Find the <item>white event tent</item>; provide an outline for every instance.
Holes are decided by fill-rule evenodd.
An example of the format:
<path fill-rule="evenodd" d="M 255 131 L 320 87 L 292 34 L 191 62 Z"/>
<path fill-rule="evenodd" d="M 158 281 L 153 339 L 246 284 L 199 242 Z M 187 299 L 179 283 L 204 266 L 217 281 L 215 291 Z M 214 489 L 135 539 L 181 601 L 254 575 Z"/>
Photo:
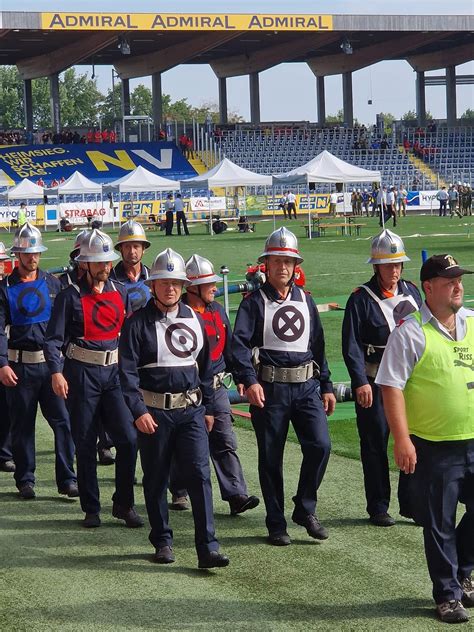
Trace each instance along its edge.
<path fill-rule="evenodd" d="M 185 180 L 181 180 L 181 189 L 207 189 L 210 209 L 210 202 L 209 191 L 214 188 L 241 187 L 272 186 L 272 176 L 262 175 L 243 168 L 234 163 L 226 157 L 210 170 L 200 175 Z M 212 213 L 209 212 L 210 233 L 212 236 Z"/>
<path fill-rule="evenodd" d="M 78 171 L 75 171 L 67 180 L 55 187 L 45 189 L 45 195 L 65 195 L 72 194 L 70 195 L 81 194 L 102 194 L 102 185 L 90 180 Z"/>
<path fill-rule="evenodd" d="M 308 198 L 308 207 L 309 235 L 311 239 L 311 213 L 309 205 L 309 183 L 334 183 L 377 182 L 381 182 L 381 173 L 377 170 L 367 170 L 353 165 L 338 158 L 326 150 L 325 150 L 308 162 L 285 173 L 273 176 L 273 186 L 287 186 L 306 185 Z"/>
<path fill-rule="evenodd" d="M 40 186 L 29 180 L 25 178 L 18 184 L 2 194 L 2 197 L 7 198 L 7 200 L 14 199 L 23 199 L 42 198 L 44 194 L 44 189 Z"/>

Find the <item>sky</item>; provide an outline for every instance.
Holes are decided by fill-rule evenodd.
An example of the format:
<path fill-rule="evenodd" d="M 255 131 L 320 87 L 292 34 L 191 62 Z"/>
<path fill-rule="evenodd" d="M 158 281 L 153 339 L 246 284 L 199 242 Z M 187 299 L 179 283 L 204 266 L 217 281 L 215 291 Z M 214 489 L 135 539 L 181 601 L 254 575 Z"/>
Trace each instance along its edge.
<path fill-rule="evenodd" d="M 406 61 L 385 61 L 353 73 L 354 115 L 362 123 L 375 123 L 376 113 L 389 112 L 398 117 L 410 110 L 415 110 L 415 73 Z M 317 119 L 315 77 L 306 64 L 281 64 L 260 74 L 261 121 L 313 121 Z M 291 13 L 318 12 L 360 14 L 451 14 L 472 15 L 474 11 L 474 0 L 396 0 L 374 0 L 364 3 L 359 0 L 291 0 Z M 162 91 L 171 95 L 173 101 L 186 97 L 189 103 L 198 106 L 209 102 L 218 103 L 218 81 L 208 65 L 184 65 L 162 74 Z M 21 0 L 21 11 L 130 11 L 132 5 L 134 12 L 176 12 L 177 0 L 160 1 L 140 0 L 131 5 L 129 0 L 64 0 L 58 8 L 58 0 Z M 227 3 L 217 0 L 179 0 L 179 12 L 246 12 L 275 13 L 288 11 L 288 0 L 243 0 Z M 227 80 L 229 110 L 236 111 L 248 121 L 250 114 L 248 77 L 235 77 Z M 326 77 L 326 114 L 335 114 L 342 106 L 342 80 L 340 76 Z M 426 106 L 435 118 L 446 118 L 445 88 L 441 86 L 426 87 Z M 474 85 L 457 87 L 457 112 L 459 117 L 468 107 L 474 109 Z M 95 67 L 99 90 L 106 92 L 112 85 L 111 67 Z M 0 10 L 18 10 L 18 0 L 0 0 Z M 457 74 L 474 74 L 474 62 L 456 68 Z M 140 83 L 151 86 L 149 78 L 131 80 L 131 90 Z M 79 66 L 78 71 L 92 73 L 91 67 Z M 427 74 L 444 74 L 442 70 Z"/>

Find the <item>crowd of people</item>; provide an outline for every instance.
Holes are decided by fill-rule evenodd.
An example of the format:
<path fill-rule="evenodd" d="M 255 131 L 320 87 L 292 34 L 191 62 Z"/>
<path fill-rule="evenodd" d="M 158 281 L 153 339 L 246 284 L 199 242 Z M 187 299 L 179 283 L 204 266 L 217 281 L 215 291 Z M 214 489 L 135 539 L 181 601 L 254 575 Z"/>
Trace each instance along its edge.
<path fill-rule="evenodd" d="M 450 217 L 456 215 L 461 218 L 465 216 L 472 216 L 473 191 L 470 184 L 458 182 L 457 184 L 450 184 L 448 189 L 444 184 L 436 194 L 436 198 L 439 202 L 439 216 L 447 216 L 448 212 Z"/>
<path fill-rule="evenodd" d="M 141 260 L 150 243 L 141 225 L 131 219 L 122 225 L 116 242 L 98 229 L 86 229 L 77 235 L 71 255 L 73 268 L 58 279 L 40 268 L 41 254 L 47 250 L 38 229 L 26 222 L 17 229 L 11 250 L 18 265 L 0 282 L 0 395 L 3 413 L 0 424 L 0 470 L 12 472 L 20 499 L 35 499 L 35 421 L 38 404 L 55 435 L 57 492 L 80 500 L 84 529 L 101 527 L 99 491 L 96 469 L 98 436 L 116 470 L 112 515 L 130 528 L 140 528 L 145 523 L 135 508 L 134 489 L 137 449 L 141 458 L 145 502 L 155 563 L 167 564 L 175 562 L 167 492 L 172 491 L 171 508 L 183 510 L 192 505 L 198 568 L 224 568 L 230 559 L 220 551 L 215 531 L 209 460 L 215 467 L 221 498 L 228 503 L 231 516 L 257 508 L 260 499 L 249 494 L 237 451 L 225 382 L 231 375 L 239 393 L 247 397 L 258 450 L 258 473 L 265 507 L 268 544 L 278 547 L 291 545 L 285 514 L 283 455 L 290 421 L 301 446 L 302 460 L 291 520 L 315 540 L 327 540 L 329 533 L 318 517 L 318 490 L 322 484 L 331 449 L 327 419 L 335 410 L 336 400 L 326 355 L 323 326 L 314 301 L 295 278 L 303 262 L 295 235 L 284 227 L 270 233 L 258 262 L 264 269 L 261 287 L 242 298 L 233 329 L 223 308 L 214 300 L 219 278 L 210 260 L 196 253 L 186 261 L 170 247 L 157 255 L 150 269 Z M 438 618 L 447 623 L 468 621 L 467 608 L 474 607 L 474 411 L 472 371 L 474 348 L 474 312 L 463 307 L 462 275 L 469 274 L 450 254 L 434 255 L 424 262 L 419 276 L 425 300 L 414 284 L 402 278 L 403 264 L 409 261 L 402 238 L 385 228 L 371 242 L 369 263 L 374 275 L 354 290 L 347 303 L 342 330 L 342 350 L 354 394 L 369 521 L 374 527 L 394 527 L 395 521 L 389 512 L 391 494 L 387 450 L 389 430 L 395 438 L 395 460 L 401 471 L 398 489 L 400 513 L 423 528 L 426 555 Z M 455 515 L 461 502 L 467 507 L 457 528 Z M 10 259 L 0 243 L 0 260 Z"/>

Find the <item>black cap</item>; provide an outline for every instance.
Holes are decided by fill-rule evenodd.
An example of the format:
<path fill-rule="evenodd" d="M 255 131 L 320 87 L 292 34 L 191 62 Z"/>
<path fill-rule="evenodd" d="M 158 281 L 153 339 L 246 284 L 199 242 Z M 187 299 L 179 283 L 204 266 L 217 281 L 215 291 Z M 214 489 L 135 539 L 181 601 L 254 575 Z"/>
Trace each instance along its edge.
<path fill-rule="evenodd" d="M 420 277 L 421 282 L 423 282 L 437 277 L 448 278 L 455 278 L 465 274 L 474 274 L 474 271 L 471 271 L 461 268 L 456 260 L 450 254 L 442 254 L 440 255 L 433 255 L 424 262 L 421 268 Z"/>

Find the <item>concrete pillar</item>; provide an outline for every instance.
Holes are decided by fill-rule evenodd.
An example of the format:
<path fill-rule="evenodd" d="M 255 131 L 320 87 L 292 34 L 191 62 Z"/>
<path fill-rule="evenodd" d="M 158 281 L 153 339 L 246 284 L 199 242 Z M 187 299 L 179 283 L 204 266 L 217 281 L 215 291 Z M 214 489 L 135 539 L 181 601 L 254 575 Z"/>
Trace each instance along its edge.
<path fill-rule="evenodd" d="M 457 122 L 456 76 L 456 71 L 455 66 L 448 66 L 446 69 L 446 101 L 447 123 L 448 126 L 456 126 Z"/>
<path fill-rule="evenodd" d="M 130 90 L 129 79 L 121 79 L 121 107 L 122 121 L 124 116 L 130 115 Z M 127 122 L 123 121 L 122 130 L 123 137 L 122 141 L 128 142 L 129 137 L 128 126 Z"/>
<path fill-rule="evenodd" d="M 319 127 L 325 127 L 326 121 L 325 95 L 325 76 L 316 76 L 317 98 L 317 111 L 318 123 Z"/>
<path fill-rule="evenodd" d="M 426 106 L 425 83 L 425 75 L 424 71 L 417 71 L 416 76 L 416 104 L 417 122 L 420 127 L 426 127 Z"/>
<path fill-rule="evenodd" d="M 154 140 L 159 140 L 159 135 L 160 129 L 162 125 L 162 88 L 161 73 L 157 72 L 152 74 L 152 109 L 154 129 Z"/>
<path fill-rule="evenodd" d="M 50 86 L 50 99 L 51 109 L 52 127 L 54 133 L 59 133 L 61 129 L 60 108 L 59 83 L 59 73 L 55 73 L 49 76 Z"/>
<path fill-rule="evenodd" d="M 260 123 L 260 105 L 259 82 L 259 76 L 258 72 L 249 74 L 250 101 L 250 117 L 252 123 Z"/>
<path fill-rule="evenodd" d="M 219 104 L 219 120 L 220 124 L 228 124 L 228 115 L 227 92 L 227 86 L 225 77 L 219 77 L 218 80 Z"/>
<path fill-rule="evenodd" d="M 342 75 L 343 101 L 344 127 L 352 128 L 354 119 L 353 110 L 353 102 L 352 79 L 352 72 L 344 72 Z"/>
<path fill-rule="evenodd" d="M 27 79 L 23 81 L 23 92 L 24 96 L 23 100 L 24 106 L 24 121 L 25 127 L 27 134 L 33 131 L 33 114 L 32 91 L 32 83 L 31 79 Z"/>

